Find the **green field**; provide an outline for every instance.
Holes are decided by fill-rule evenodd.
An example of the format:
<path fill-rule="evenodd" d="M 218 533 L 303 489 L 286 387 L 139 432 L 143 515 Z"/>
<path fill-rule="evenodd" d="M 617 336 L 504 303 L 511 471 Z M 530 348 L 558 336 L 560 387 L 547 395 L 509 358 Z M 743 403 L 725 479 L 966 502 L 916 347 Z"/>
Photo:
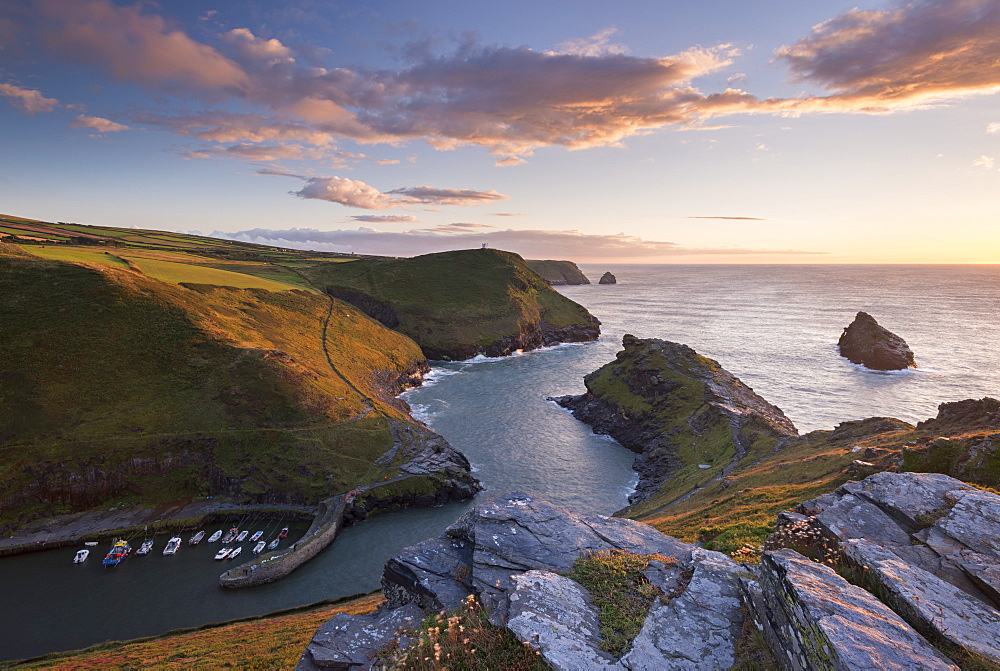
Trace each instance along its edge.
<path fill-rule="evenodd" d="M 129 259 L 145 274 L 156 279 L 177 284 L 185 283 L 206 284 L 248 289 L 252 288 L 282 291 L 299 288 L 289 284 L 274 281 L 251 275 L 195 265 L 145 258 L 133 257 Z"/>
<path fill-rule="evenodd" d="M 128 268 L 129 264 L 113 254 L 90 247 L 76 247 L 25 245 L 21 248 L 34 255 L 47 259 L 53 260 L 86 263 L 95 263 L 115 267 Z"/>

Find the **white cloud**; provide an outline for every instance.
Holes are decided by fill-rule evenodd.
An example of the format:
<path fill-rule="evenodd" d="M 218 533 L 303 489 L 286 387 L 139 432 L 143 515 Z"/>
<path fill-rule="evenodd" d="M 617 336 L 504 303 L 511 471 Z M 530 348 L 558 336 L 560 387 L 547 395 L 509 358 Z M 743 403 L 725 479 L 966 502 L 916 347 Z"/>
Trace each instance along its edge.
<path fill-rule="evenodd" d="M 977 159 L 972 162 L 972 166 L 980 167 L 986 170 L 993 170 L 996 162 L 995 158 L 982 155 Z"/>
<path fill-rule="evenodd" d="M 1000 122 L 994 122 L 987 125 L 986 131 L 987 133 L 994 134 L 1000 133 Z"/>
<path fill-rule="evenodd" d="M 99 133 L 114 132 L 129 130 L 129 126 L 112 121 L 104 118 L 86 115 L 76 115 L 70 125 L 73 128 L 87 128 L 95 130 Z"/>

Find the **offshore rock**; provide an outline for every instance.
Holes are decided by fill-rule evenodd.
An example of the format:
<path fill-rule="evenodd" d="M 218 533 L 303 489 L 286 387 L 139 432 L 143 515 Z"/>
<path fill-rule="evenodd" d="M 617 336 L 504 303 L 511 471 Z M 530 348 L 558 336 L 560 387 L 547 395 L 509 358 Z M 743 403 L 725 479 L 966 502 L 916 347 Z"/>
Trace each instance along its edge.
<path fill-rule="evenodd" d="M 708 463 L 704 479 L 727 474 L 751 453 L 763 456 L 799 433 L 780 409 L 769 403 L 713 360 L 702 356 L 686 345 L 658 339 L 641 339 L 626 334 L 623 339 L 624 350 L 618 353 L 615 360 L 585 377 L 586 393 L 579 396 L 568 396 L 550 399 L 572 411 L 573 415 L 591 426 L 595 432 L 610 435 L 626 447 L 640 454 L 634 466 L 641 478 L 631 502 L 641 501 L 655 493 L 663 482 L 682 468 L 694 469 L 699 464 Z M 698 451 L 697 463 L 681 459 L 685 447 L 687 453 Z"/>
<path fill-rule="evenodd" d="M 784 668 L 797 670 L 816 669 L 958 669 L 948 659 L 908 625 L 904 620 L 871 594 L 849 583 L 829 567 L 809 560 L 790 549 L 765 553 L 758 574 L 762 601 L 755 610 L 767 638 L 780 653 L 776 656 Z"/>
<path fill-rule="evenodd" d="M 616 278 L 610 271 L 606 271 L 599 281 L 599 284 L 616 284 L 617 282 Z"/>
<path fill-rule="evenodd" d="M 854 363 L 876 370 L 900 370 L 909 367 L 916 367 L 913 354 L 903 339 L 879 325 L 873 317 L 865 312 L 858 312 L 854 321 L 845 329 L 838 342 L 840 354 Z"/>

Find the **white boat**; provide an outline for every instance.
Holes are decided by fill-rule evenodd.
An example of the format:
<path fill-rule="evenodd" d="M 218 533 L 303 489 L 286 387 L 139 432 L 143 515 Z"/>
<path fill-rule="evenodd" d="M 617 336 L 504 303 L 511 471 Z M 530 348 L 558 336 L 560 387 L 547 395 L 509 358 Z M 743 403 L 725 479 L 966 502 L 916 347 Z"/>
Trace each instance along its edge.
<path fill-rule="evenodd" d="M 222 530 L 218 530 L 209 537 L 207 542 L 212 543 L 216 542 L 221 538 L 222 534 Z"/>
<path fill-rule="evenodd" d="M 87 546 L 97 546 L 98 544 L 99 543 L 95 541 L 93 542 L 85 542 L 84 544 Z"/>
<path fill-rule="evenodd" d="M 265 541 L 259 541 L 253 549 L 253 554 L 258 554 L 263 551 L 266 545 Z"/>
<path fill-rule="evenodd" d="M 237 542 L 241 542 L 245 540 L 250 532 L 248 530 L 244 530 L 239 533 L 239 534 L 236 539 Z"/>
<path fill-rule="evenodd" d="M 236 557 L 240 554 L 242 550 L 242 546 L 238 546 L 231 552 L 230 552 L 227 558 L 229 559 L 233 559 Z"/>
<path fill-rule="evenodd" d="M 280 541 L 280 539 L 279 538 L 275 538 L 268 544 L 267 549 L 270 550 L 274 550 L 278 545 Z"/>
<path fill-rule="evenodd" d="M 223 547 L 217 553 L 213 559 L 220 560 L 225 559 L 230 553 L 233 548 Z"/>
<path fill-rule="evenodd" d="M 142 543 L 140 547 L 136 552 L 136 556 L 144 555 L 148 554 L 151 550 L 154 544 L 154 540 L 147 540 Z"/>
<path fill-rule="evenodd" d="M 252 542 L 255 542 L 259 540 L 262 536 L 264 532 L 262 531 L 257 531 L 251 536 L 249 540 Z"/>
<path fill-rule="evenodd" d="M 73 563 L 81 563 L 85 561 L 89 555 L 90 550 L 86 549 L 80 549 L 76 554 L 73 560 Z"/>
<path fill-rule="evenodd" d="M 168 542 L 166 546 L 163 551 L 163 555 L 170 555 L 175 554 L 178 550 L 182 543 L 182 539 L 179 537 L 172 537 Z"/>
<path fill-rule="evenodd" d="M 203 530 L 199 531 L 189 539 L 189 545 L 196 545 L 200 543 L 207 533 Z"/>
<path fill-rule="evenodd" d="M 225 535 L 222 540 L 222 544 L 234 542 L 239 532 L 238 528 L 231 528 Z"/>

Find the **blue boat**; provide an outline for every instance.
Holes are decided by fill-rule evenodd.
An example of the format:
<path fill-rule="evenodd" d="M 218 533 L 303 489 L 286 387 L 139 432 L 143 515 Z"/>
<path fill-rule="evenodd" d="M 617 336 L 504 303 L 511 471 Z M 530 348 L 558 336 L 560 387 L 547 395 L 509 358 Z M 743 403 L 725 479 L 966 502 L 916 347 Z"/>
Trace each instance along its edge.
<path fill-rule="evenodd" d="M 128 555 L 132 549 L 126 540 L 117 540 L 111 550 L 105 557 L 103 561 L 103 565 L 108 566 L 116 566 L 122 562 Z"/>

